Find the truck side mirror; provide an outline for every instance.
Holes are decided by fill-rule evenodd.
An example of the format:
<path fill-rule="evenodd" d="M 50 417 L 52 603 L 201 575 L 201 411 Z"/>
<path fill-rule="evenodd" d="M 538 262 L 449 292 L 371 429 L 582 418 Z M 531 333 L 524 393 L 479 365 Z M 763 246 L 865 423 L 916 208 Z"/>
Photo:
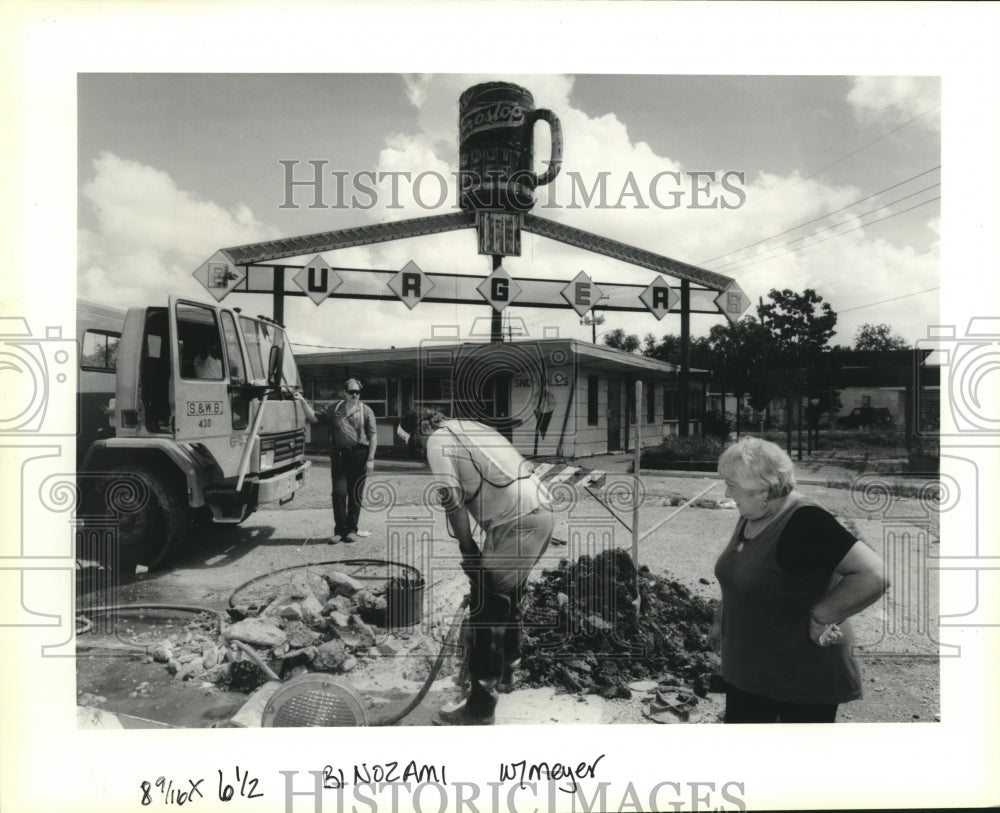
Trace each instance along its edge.
<path fill-rule="evenodd" d="M 273 390 L 279 389 L 281 384 L 283 364 L 283 347 L 278 345 L 273 345 L 270 349 L 269 355 L 267 379 L 269 387 Z"/>

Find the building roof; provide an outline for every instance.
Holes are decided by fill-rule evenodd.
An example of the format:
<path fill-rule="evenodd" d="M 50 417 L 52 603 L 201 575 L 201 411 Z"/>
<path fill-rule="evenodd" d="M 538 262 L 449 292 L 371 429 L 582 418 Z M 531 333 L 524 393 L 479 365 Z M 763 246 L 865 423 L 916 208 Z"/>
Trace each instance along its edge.
<path fill-rule="evenodd" d="M 509 360 L 520 356 L 546 359 L 549 364 L 561 352 L 566 354 L 567 360 L 574 357 L 592 369 L 625 375 L 676 376 L 678 365 L 627 352 L 603 345 L 592 344 L 575 339 L 534 339 L 492 344 L 488 342 L 442 343 L 430 341 L 417 347 L 295 354 L 300 370 L 316 377 L 338 379 L 358 374 L 369 377 L 408 377 L 420 363 L 443 367 L 455 363 L 463 353 L 495 353 Z M 692 374 L 704 372 L 692 370 Z"/>

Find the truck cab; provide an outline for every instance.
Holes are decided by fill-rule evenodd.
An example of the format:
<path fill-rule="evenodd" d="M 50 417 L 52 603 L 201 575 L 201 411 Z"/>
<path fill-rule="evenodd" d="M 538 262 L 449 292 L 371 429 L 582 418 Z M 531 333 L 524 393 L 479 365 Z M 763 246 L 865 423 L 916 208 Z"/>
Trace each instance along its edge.
<path fill-rule="evenodd" d="M 97 512 L 118 519 L 118 549 L 126 567 L 136 563 L 154 566 L 189 532 L 192 521 L 237 524 L 263 504 L 288 502 L 303 483 L 309 463 L 305 458 L 305 416 L 291 394 L 301 386 L 295 360 L 283 327 L 264 317 L 253 317 L 216 305 L 171 297 L 167 306 L 133 307 L 124 314 L 115 347 L 114 390 L 103 410 L 108 425 L 99 431 L 86 426 L 93 418 L 81 413 L 80 470 L 95 487 Z M 92 379 L 81 365 L 81 390 Z"/>

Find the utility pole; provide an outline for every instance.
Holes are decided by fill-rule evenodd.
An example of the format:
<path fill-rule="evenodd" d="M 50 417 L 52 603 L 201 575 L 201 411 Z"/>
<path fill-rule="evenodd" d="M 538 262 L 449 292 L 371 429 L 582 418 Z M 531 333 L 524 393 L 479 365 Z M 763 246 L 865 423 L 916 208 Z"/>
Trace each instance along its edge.
<path fill-rule="evenodd" d="M 592 328 L 592 343 L 596 344 L 596 338 L 597 334 L 596 329 L 598 325 L 603 324 L 605 320 L 605 316 L 595 316 L 593 309 L 590 312 L 591 316 L 582 318 L 579 323 L 582 325 L 590 325 Z"/>

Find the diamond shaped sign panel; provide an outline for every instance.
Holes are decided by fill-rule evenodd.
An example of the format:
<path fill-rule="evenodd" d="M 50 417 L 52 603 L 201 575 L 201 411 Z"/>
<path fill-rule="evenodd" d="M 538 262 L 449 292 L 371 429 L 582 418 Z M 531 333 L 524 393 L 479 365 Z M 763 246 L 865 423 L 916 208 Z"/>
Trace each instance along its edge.
<path fill-rule="evenodd" d="M 387 284 L 394 294 L 412 310 L 435 287 L 430 279 L 413 261 L 409 261 Z"/>
<path fill-rule="evenodd" d="M 656 277 L 639 296 L 640 300 L 659 321 L 678 301 L 681 295 L 674 289 L 669 287 L 660 275 Z"/>
<path fill-rule="evenodd" d="M 196 269 L 192 274 L 217 301 L 221 301 L 238 285 L 245 279 L 245 273 L 231 262 L 229 257 L 221 249 Z"/>
<path fill-rule="evenodd" d="M 294 281 L 315 304 L 319 305 L 344 283 L 338 273 L 318 254 L 313 260 L 304 267 L 293 277 Z"/>
<path fill-rule="evenodd" d="M 499 313 L 516 300 L 522 292 L 522 288 L 511 277 L 501 265 L 495 270 L 477 286 L 477 290 L 490 305 Z"/>
<path fill-rule="evenodd" d="M 572 281 L 561 290 L 562 296 L 577 313 L 581 317 L 595 306 L 604 295 L 600 288 L 593 282 L 585 272 L 581 271 Z"/>
<path fill-rule="evenodd" d="M 751 303 L 749 299 L 736 282 L 732 281 L 715 299 L 716 304 L 730 322 L 736 322 Z"/>

